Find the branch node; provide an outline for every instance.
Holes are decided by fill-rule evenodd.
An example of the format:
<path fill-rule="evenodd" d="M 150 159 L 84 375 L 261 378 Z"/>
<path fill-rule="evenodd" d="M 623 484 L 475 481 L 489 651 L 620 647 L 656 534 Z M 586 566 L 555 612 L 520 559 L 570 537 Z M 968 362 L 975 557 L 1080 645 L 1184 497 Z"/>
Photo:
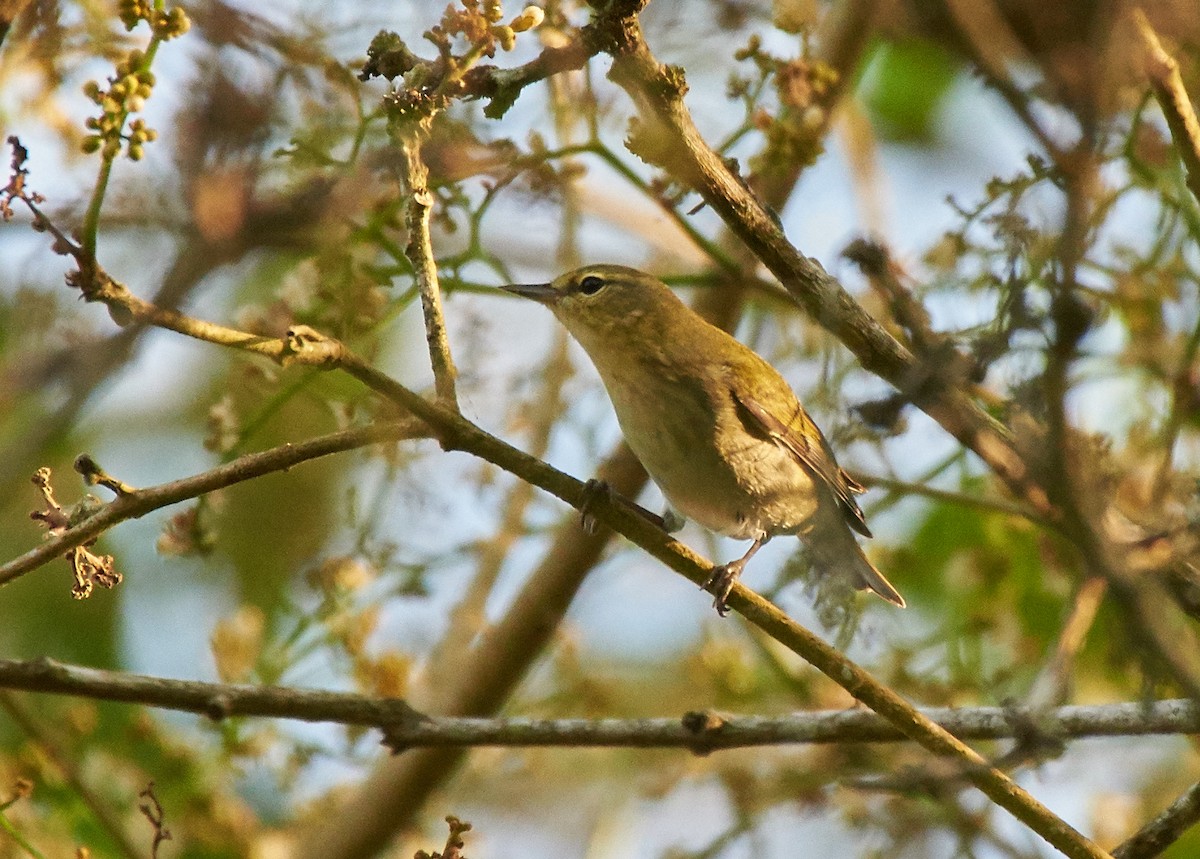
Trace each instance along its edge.
<path fill-rule="evenodd" d="M 727 725 L 727 721 L 725 717 L 711 710 L 691 711 L 684 714 L 680 721 L 685 730 L 693 734 L 693 738 L 689 745 L 690 751 L 699 756 L 705 756 L 713 751 L 712 738 L 723 732 Z"/>
<path fill-rule="evenodd" d="M 214 722 L 219 722 L 233 715 L 233 703 L 229 696 L 224 694 L 215 694 L 206 701 L 203 709 L 204 715 Z"/>
<path fill-rule="evenodd" d="M 300 324 L 288 327 L 282 342 L 282 348 L 278 360 L 282 366 L 287 367 L 296 364 L 325 368 L 331 368 L 340 365 L 347 351 L 340 341 L 325 335 L 307 325 Z"/>
<path fill-rule="evenodd" d="M 395 700 L 388 703 L 394 705 L 396 712 L 385 724 L 381 725 L 383 733 L 382 744 L 391 750 L 393 755 L 398 755 L 414 746 L 412 735 L 414 731 L 424 724 L 431 724 L 433 720 L 404 701 L 400 700 Z"/>

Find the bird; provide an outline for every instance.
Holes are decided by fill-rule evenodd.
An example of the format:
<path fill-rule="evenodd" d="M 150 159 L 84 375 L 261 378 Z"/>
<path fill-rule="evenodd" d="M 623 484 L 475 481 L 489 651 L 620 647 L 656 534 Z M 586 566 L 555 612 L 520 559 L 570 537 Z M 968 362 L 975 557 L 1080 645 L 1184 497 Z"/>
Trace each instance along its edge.
<path fill-rule="evenodd" d="M 504 285 L 500 289 L 545 305 L 587 353 L 605 387 L 626 442 L 675 512 L 714 532 L 752 543 L 743 556 L 715 568 L 703 587 L 714 595 L 714 608 L 724 617 L 729 595 L 750 558 L 774 536 L 795 535 L 805 543 L 819 572 L 843 575 L 858 588 L 871 591 L 896 606 L 905 607 L 904 598 L 869 561 L 853 535 L 872 536 L 855 497 L 866 489 L 839 467 L 828 442 L 783 377 L 767 361 L 725 331 L 704 320 L 658 278 L 627 266 L 605 264 L 580 267 L 546 283 Z"/>

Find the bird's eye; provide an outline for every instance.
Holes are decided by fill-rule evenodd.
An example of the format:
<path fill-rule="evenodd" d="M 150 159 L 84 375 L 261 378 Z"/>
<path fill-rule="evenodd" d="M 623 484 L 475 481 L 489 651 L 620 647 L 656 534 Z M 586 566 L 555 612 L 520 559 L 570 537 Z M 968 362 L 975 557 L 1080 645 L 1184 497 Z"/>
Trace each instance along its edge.
<path fill-rule="evenodd" d="M 585 295 L 593 295 L 599 291 L 607 282 L 602 278 L 594 275 L 589 275 L 581 280 L 579 284 L 579 291 Z"/>

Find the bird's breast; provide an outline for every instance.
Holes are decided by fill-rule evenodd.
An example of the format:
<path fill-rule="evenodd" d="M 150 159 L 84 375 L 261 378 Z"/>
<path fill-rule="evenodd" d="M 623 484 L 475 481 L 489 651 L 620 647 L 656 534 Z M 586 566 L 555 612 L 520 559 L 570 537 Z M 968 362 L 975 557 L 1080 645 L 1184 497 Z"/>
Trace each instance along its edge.
<path fill-rule="evenodd" d="M 660 368 L 599 368 L 627 443 L 676 511 L 711 530 L 741 539 L 753 539 L 765 534 L 802 532 L 817 508 L 817 492 L 809 472 L 787 451 L 767 438 L 751 434 L 738 416 L 731 397 L 693 377 Z"/>

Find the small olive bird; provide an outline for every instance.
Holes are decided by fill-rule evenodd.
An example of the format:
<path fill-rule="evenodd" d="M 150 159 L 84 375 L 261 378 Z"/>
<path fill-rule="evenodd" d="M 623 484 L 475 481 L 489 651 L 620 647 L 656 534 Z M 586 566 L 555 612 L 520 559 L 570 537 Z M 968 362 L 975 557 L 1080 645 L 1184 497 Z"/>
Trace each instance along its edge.
<path fill-rule="evenodd" d="M 616 265 L 591 265 L 567 273 L 548 284 L 506 285 L 501 289 L 545 304 L 587 352 L 605 385 L 627 443 L 676 511 L 715 532 L 753 542 L 743 557 L 715 568 L 704 587 L 715 595 L 714 607 L 724 616 L 729 592 L 748 561 L 772 536 L 797 535 L 808 545 L 818 570 L 847 576 L 851 582 L 903 608 L 903 597 L 867 559 L 850 530 L 871 536 L 854 495 L 866 490 L 838 466 L 828 442 L 779 373 L 760 356 L 695 313 L 663 282 L 638 270 Z"/>

